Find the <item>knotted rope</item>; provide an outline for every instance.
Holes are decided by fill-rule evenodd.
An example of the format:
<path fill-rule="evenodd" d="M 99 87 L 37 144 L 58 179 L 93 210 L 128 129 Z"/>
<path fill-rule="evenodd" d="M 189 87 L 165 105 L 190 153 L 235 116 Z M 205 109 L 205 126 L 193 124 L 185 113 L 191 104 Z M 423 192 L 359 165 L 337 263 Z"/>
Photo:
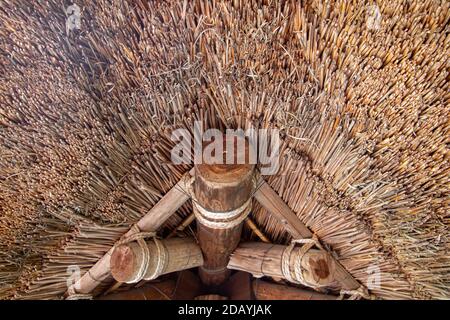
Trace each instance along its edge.
<path fill-rule="evenodd" d="M 134 278 L 125 283 L 136 283 L 142 280 L 152 280 L 158 277 L 162 272 L 165 266 L 167 259 L 168 254 L 163 244 L 160 240 L 156 238 L 156 232 L 142 232 L 135 223 L 131 228 L 132 234 L 124 237 L 115 244 L 115 247 L 132 242 L 136 241 L 139 245 L 142 251 L 142 262 L 139 267 L 138 271 L 134 277 Z M 148 247 L 144 239 L 146 238 L 152 238 L 156 246 L 157 250 L 157 255 L 158 259 L 156 268 L 147 278 L 145 276 L 148 270 L 150 258 L 150 252 Z"/>
<path fill-rule="evenodd" d="M 343 300 L 345 295 L 351 296 L 347 299 L 349 300 L 357 300 L 363 298 L 369 300 L 375 300 L 376 296 L 372 294 L 369 293 L 368 289 L 361 285 L 361 286 L 354 290 L 342 290 L 341 289 L 339 298 L 336 300 Z"/>
<path fill-rule="evenodd" d="M 92 300 L 93 298 L 94 297 L 90 294 L 87 294 L 77 293 L 72 284 L 72 286 L 69 287 L 67 291 L 68 295 L 65 299 L 66 300 Z"/>
<path fill-rule="evenodd" d="M 303 269 L 301 265 L 304 255 L 314 246 L 322 250 L 323 248 L 315 234 L 311 239 L 293 239 L 288 247 L 283 251 L 281 260 L 282 266 L 282 272 L 285 278 L 290 282 L 307 286 L 314 288 L 322 287 L 316 283 L 312 283 L 307 281 L 303 273 Z M 292 270 L 290 264 L 292 254 L 296 245 L 297 244 L 304 244 L 300 249 L 296 251 L 296 255 L 294 258 L 294 265 Z"/>

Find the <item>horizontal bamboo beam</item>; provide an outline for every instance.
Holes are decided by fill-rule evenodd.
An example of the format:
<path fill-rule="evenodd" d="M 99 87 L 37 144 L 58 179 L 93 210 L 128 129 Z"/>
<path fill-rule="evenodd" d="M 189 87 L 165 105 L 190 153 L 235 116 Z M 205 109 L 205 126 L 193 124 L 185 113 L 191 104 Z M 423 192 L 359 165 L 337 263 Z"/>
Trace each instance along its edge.
<path fill-rule="evenodd" d="M 252 283 L 253 290 L 256 300 L 337 300 L 337 296 L 323 294 L 315 292 L 311 290 L 306 290 L 293 287 L 286 285 L 281 285 L 263 281 L 259 279 L 255 279 Z"/>
<path fill-rule="evenodd" d="M 258 188 L 254 195 L 255 199 L 280 222 L 293 237 L 297 239 L 300 238 L 311 238 L 313 233 L 303 224 L 297 216 L 274 190 L 270 186 L 262 177 L 258 175 L 257 184 Z M 335 274 L 335 278 L 340 282 L 344 289 L 349 290 L 357 290 L 361 285 L 332 255 L 328 253 L 333 260 L 334 258 L 336 267 Z"/>
<path fill-rule="evenodd" d="M 190 198 L 188 190 L 188 186 L 191 180 L 191 176 L 193 173 L 193 168 L 190 172 L 185 174 L 175 186 L 145 215 L 137 222 L 137 226 L 141 232 L 153 232 L 158 230 L 173 213 L 177 210 Z M 114 247 L 112 247 L 98 262 L 75 283 L 68 290 L 64 296 L 68 296 L 71 291 L 77 294 L 89 294 L 104 280 L 110 275 L 110 258 Z M 134 229 L 131 229 L 123 236 L 128 237 L 135 233 Z"/>
<path fill-rule="evenodd" d="M 136 242 L 132 242 L 118 246 L 114 250 L 110 259 L 111 273 L 115 280 L 120 282 L 135 283 L 141 280 L 153 280 L 161 275 L 193 268 L 203 265 L 203 258 L 200 248 L 193 238 L 171 238 L 173 239 L 157 240 L 158 244 L 151 240 L 146 241 L 145 244 L 147 246 L 148 254 L 144 254 L 144 249 Z M 141 269 L 143 267 L 142 278 L 138 278 Z"/>
<path fill-rule="evenodd" d="M 334 280 L 334 274 L 335 266 L 333 260 L 329 257 L 328 253 L 322 250 L 311 249 L 300 255 L 301 251 L 300 247 L 291 247 L 258 242 L 241 243 L 231 256 L 228 266 L 229 269 L 244 271 L 252 274 L 258 278 L 265 276 L 269 277 L 282 278 L 295 283 L 300 281 L 304 285 L 314 287 L 318 287 L 330 285 Z"/>

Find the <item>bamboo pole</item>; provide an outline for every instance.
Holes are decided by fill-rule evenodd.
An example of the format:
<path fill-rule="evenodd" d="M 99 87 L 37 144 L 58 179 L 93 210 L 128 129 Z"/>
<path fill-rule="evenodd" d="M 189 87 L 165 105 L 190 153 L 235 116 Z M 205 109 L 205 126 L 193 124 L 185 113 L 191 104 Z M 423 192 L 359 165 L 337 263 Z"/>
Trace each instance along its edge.
<path fill-rule="evenodd" d="M 192 213 L 186 217 L 178 227 L 171 231 L 171 232 L 167 237 L 167 238 L 171 238 L 175 236 L 178 232 L 181 232 L 192 223 L 195 219 L 195 215 Z"/>
<path fill-rule="evenodd" d="M 195 215 L 193 213 L 189 215 L 188 215 L 178 227 L 171 231 L 171 232 L 166 238 L 168 239 L 173 237 L 179 232 L 181 232 L 192 223 L 195 219 Z M 111 293 L 119 288 L 123 283 L 124 282 L 120 282 L 116 281 L 111 287 L 107 289 L 103 295 L 106 295 Z"/>
<path fill-rule="evenodd" d="M 304 285 L 314 287 L 320 287 L 330 285 L 334 280 L 334 276 L 335 266 L 333 261 L 327 253 L 322 250 L 311 249 L 301 254 L 301 247 L 295 247 L 291 250 L 286 246 L 269 244 L 257 242 L 241 243 L 231 256 L 228 266 L 229 269 L 244 271 L 252 274 L 258 278 L 265 276 L 285 279 L 289 281 L 299 281 Z M 295 269 L 300 269 L 301 275 L 300 281 L 299 278 Z M 283 267 L 286 262 L 287 266 Z M 284 253 L 289 250 L 287 254 Z"/>
<path fill-rule="evenodd" d="M 302 223 L 296 215 L 286 204 L 281 198 L 264 180 L 261 176 L 258 176 L 257 184 L 258 188 L 254 195 L 255 199 L 267 210 L 284 225 L 288 232 L 295 238 L 311 238 L 313 233 Z M 351 290 L 356 290 L 361 286 L 359 282 L 332 256 L 328 253 L 331 259 L 333 259 L 336 267 L 335 275 L 336 279 L 340 282 L 344 289 Z"/>
<path fill-rule="evenodd" d="M 228 139 L 238 139 L 233 150 L 235 156 L 233 164 L 212 164 L 196 164 L 194 188 L 194 210 L 197 220 L 197 227 L 199 244 L 203 252 L 205 261 L 203 266 L 199 268 L 200 279 L 208 286 L 218 286 L 228 278 L 230 271 L 226 269 L 229 257 L 240 241 L 243 223 L 251 208 L 251 194 L 253 189 L 254 165 L 248 164 L 237 164 L 240 152 L 244 151 L 248 155 L 249 147 L 248 141 L 236 137 L 224 136 L 224 145 L 227 145 Z M 243 141 L 245 146 L 244 150 L 236 146 Z"/>
<path fill-rule="evenodd" d="M 203 259 L 201 250 L 193 238 L 173 238 L 155 242 L 150 240 L 145 243 L 148 249 L 148 254 L 144 254 L 144 249 L 137 242 L 133 242 L 116 247 L 113 252 L 110 260 L 111 268 L 111 273 L 115 280 L 120 282 L 135 283 L 141 280 L 152 280 L 164 274 L 194 268 L 203 265 Z M 142 278 L 138 279 L 141 267 L 145 267 L 142 273 Z"/>
<path fill-rule="evenodd" d="M 257 300 L 336 300 L 338 297 L 332 295 L 328 295 L 315 292 L 314 291 L 301 289 L 285 285 L 281 285 L 263 281 L 259 279 L 255 279 L 252 283 L 253 292 Z"/>
<path fill-rule="evenodd" d="M 251 229 L 253 233 L 254 233 L 259 237 L 261 241 L 266 243 L 270 243 L 270 241 L 263 233 L 258 227 L 253 220 L 249 217 L 248 216 L 245 220 L 246 225 Z"/>
<path fill-rule="evenodd" d="M 175 212 L 189 199 L 188 186 L 190 182 L 193 171 L 191 170 L 190 172 L 185 174 L 175 186 L 146 214 L 136 224 L 140 231 L 145 232 L 150 232 L 155 231 Z M 68 296 L 70 292 L 77 294 L 89 294 L 104 280 L 110 275 L 110 257 L 113 251 L 112 247 L 98 262 L 75 283 L 69 288 L 65 295 Z M 126 237 L 133 235 L 136 231 L 131 229 L 124 235 Z"/>
<path fill-rule="evenodd" d="M 258 187 L 254 195 L 255 199 L 268 211 L 276 218 L 280 221 L 280 222 L 286 229 L 294 238 L 311 238 L 312 234 L 310 230 L 301 222 L 295 214 L 288 206 L 270 186 L 259 176 L 257 183 Z"/>

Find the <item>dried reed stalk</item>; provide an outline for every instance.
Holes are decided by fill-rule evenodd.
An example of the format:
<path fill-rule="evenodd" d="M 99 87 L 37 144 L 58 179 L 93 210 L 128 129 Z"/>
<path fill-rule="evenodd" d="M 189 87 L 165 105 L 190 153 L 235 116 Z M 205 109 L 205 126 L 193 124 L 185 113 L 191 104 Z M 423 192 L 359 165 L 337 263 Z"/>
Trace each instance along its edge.
<path fill-rule="evenodd" d="M 151 209 L 190 167 L 172 165 L 170 158 L 172 129 L 191 128 L 194 120 L 203 121 L 205 128 L 280 128 L 283 142 L 279 174 L 266 179 L 304 223 L 338 254 L 340 262 L 363 284 L 371 280 L 371 270 L 379 270 L 380 284 L 371 291 L 384 299 L 436 298 L 443 299 L 450 297 L 449 214 L 449 83 L 448 78 L 450 45 L 448 31 L 450 17 L 449 2 L 437 0 L 411 1 L 376 1 L 382 18 L 379 25 L 368 25 L 369 3 L 362 1 L 209 1 L 205 0 L 156 2 L 134 1 L 76 1 L 81 10 L 81 29 L 66 32 L 66 15 L 59 1 L 36 2 L 0 0 L 0 298 L 59 298 L 66 286 L 67 266 L 73 264 L 86 271 L 130 225 Z M 289 235 L 264 209 L 254 206 L 254 221 L 274 243 L 288 243 Z M 187 204 L 164 226 L 171 230 L 193 211 Z"/>

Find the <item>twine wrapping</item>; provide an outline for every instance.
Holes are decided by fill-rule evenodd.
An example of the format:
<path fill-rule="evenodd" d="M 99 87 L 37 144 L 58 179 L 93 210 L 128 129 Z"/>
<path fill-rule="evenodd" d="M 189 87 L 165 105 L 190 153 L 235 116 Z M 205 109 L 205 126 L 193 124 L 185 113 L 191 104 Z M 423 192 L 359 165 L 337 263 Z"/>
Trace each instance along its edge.
<path fill-rule="evenodd" d="M 90 294 L 72 294 L 65 298 L 65 300 L 92 300 L 93 298 L 94 297 Z"/>
<path fill-rule="evenodd" d="M 242 205 L 234 210 L 222 212 L 216 212 L 210 211 L 201 206 L 197 200 L 193 191 L 190 187 L 190 194 L 192 198 L 193 202 L 194 213 L 197 220 L 202 224 L 208 227 L 215 229 L 226 229 L 231 228 L 243 222 L 250 212 L 251 208 L 252 199 L 251 197 Z"/>
<path fill-rule="evenodd" d="M 144 280 L 153 280 L 155 279 L 161 275 L 167 263 L 168 257 L 168 253 L 166 248 L 162 242 L 155 237 L 153 237 L 153 242 L 154 240 L 157 250 L 157 254 L 158 258 L 157 265 L 153 273 L 149 276 L 144 278 Z"/>
<path fill-rule="evenodd" d="M 208 210 L 204 208 L 196 202 L 194 202 L 194 213 L 198 221 L 202 224 L 208 227 L 215 229 L 228 229 L 240 224 L 242 222 L 243 222 L 250 212 L 251 208 L 251 197 L 243 205 L 236 209 L 230 211 L 224 212 L 213 212 Z"/>
<path fill-rule="evenodd" d="M 73 286 L 70 286 L 67 291 L 68 295 L 65 299 L 66 300 L 92 300 L 93 298 L 94 297 L 90 294 L 87 294 L 77 293 L 74 288 Z"/>
<path fill-rule="evenodd" d="M 347 295 L 351 296 L 347 299 L 349 300 L 358 300 L 362 298 L 369 300 L 375 300 L 376 296 L 372 294 L 369 293 L 368 289 L 361 285 L 361 286 L 354 290 L 342 290 L 340 291 L 340 295 L 337 300 L 344 300 L 344 296 Z"/>
<path fill-rule="evenodd" d="M 314 246 L 322 250 L 323 248 L 318 240 L 317 236 L 313 235 L 312 239 L 293 239 L 290 244 L 283 252 L 281 261 L 282 265 L 282 272 L 285 278 L 290 282 L 307 286 L 314 288 L 323 287 L 315 283 L 311 283 L 306 280 L 303 274 L 303 270 L 301 264 L 303 258 L 306 252 L 307 252 Z M 290 262 L 292 253 L 296 245 L 297 244 L 304 244 L 296 253 L 294 261 L 293 272 L 291 269 Z"/>
<path fill-rule="evenodd" d="M 135 241 L 137 242 L 142 250 L 143 257 L 137 273 L 134 278 L 125 283 L 136 283 L 142 280 L 152 280 L 158 277 L 162 272 L 166 263 L 168 254 L 167 255 L 167 251 L 161 241 L 156 238 L 156 232 L 141 232 L 138 226 L 135 223 L 130 230 L 134 232 L 130 235 L 125 237 L 116 243 L 115 247 Z M 157 249 L 158 255 L 157 253 L 158 259 L 157 266 L 154 271 L 149 277 L 145 277 L 149 264 L 150 258 L 150 254 L 149 249 L 144 239 L 146 238 L 151 238 L 155 243 Z"/>

